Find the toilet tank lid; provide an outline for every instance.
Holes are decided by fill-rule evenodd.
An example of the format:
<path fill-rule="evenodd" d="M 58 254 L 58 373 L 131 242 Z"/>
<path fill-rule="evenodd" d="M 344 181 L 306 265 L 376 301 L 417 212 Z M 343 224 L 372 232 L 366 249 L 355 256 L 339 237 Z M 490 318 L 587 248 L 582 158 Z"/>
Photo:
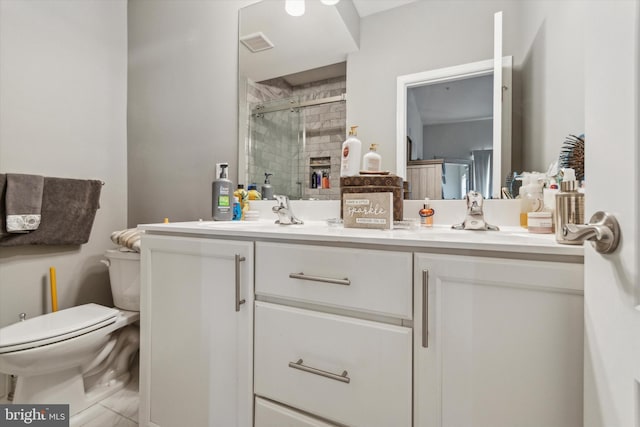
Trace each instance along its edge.
<path fill-rule="evenodd" d="M 111 249 L 106 251 L 105 256 L 110 259 L 116 258 L 117 259 L 136 260 L 140 260 L 140 253 L 124 248 L 120 248 L 118 249 Z"/>
<path fill-rule="evenodd" d="M 35 317 L 0 328 L 0 350 L 6 347 L 40 341 L 77 332 L 81 333 L 86 329 L 100 323 L 116 317 L 118 313 L 117 309 L 105 307 L 94 303 L 89 303 Z"/>

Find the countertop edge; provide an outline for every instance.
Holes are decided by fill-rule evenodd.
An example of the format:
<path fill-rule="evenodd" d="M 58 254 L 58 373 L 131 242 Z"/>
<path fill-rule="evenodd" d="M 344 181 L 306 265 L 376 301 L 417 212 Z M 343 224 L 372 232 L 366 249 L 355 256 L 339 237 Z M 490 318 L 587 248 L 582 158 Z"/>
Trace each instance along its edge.
<path fill-rule="evenodd" d="M 511 257 L 523 258 L 522 255 L 536 255 L 536 258 L 560 258 L 556 261 L 583 262 L 584 252 L 584 247 L 579 245 L 561 245 L 554 242 L 546 244 L 536 243 L 529 244 L 504 242 L 479 242 L 459 240 L 455 241 L 435 238 L 430 239 L 427 232 L 421 235 L 417 233 L 413 234 L 408 229 L 403 236 L 390 235 L 394 231 L 384 230 L 373 230 L 373 233 L 380 232 L 381 236 L 372 236 L 372 230 L 360 230 L 348 229 L 349 235 L 342 235 L 341 228 L 335 229 L 328 227 L 325 233 L 315 232 L 302 228 L 293 228 L 282 230 L 258 230 L 254 228 L 246 229 L 205 228 L 197 222 L 191 223 L 157 224 L 142 224 L 137 227 L 149 234 L 170 235 L 179 235 L 192 237 L 203 236 L 210 238 L 225 238 L 241 240 L 272 241 L 284 241 L 298 243 L 323 244 L 327 245 L 334 244 L 369 247 L 374 246 L 408 250 L 420 252 L 427 251 L 445 252 L 482 253 L 484 257 L 491 253 L 502 253 Z M 481 231 L 473 233 L 485 233 Z M 362 236 L 357 235 L 362 232 Z"/>

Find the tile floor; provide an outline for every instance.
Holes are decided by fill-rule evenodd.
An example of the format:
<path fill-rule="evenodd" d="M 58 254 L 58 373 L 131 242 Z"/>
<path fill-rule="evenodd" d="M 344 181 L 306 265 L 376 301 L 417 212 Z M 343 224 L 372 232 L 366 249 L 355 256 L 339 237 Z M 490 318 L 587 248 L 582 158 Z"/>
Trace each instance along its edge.
<path fill-rule="evenodd" d="M 126 387 L 74 416 L 70 421 L 70 427 L 138 427 L 138 421 L 139 395 L 138 368 L 132 370 L 132 378 Z"/>

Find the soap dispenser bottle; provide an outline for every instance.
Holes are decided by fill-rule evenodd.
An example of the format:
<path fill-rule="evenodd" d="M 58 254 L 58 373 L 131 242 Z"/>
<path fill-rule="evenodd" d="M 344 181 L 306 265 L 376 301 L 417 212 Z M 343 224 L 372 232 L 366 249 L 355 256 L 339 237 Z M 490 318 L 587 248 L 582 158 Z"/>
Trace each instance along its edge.
<path fill-rule="evenodd" d="M 560 185 L 560 192 L 556 194 L 556 206 L 554 218 L 555 220 L 555 234 L 557 242 L 563 244 L 571 244 L 578 245 L 582 244 L 582 240 L 568 240 L 564 238 L 563 231 L 563 227 L 568 224 L 581 225 L 585 223 L 584 214 L 584 193 L 578 191 L 578 182 L 575 178 L 575 170 L 571 168 L 562 169 L 563 175 L 563 179 Z"/>
<path fill-rule="evenodd" d="M 520 188 L 520 202 L 521 206 L 520 215 L 520 225 L 526 229 L 528 226 L 528 214 L 531 212 L 539 212 L 543 210 L 544 204 L 543 187 L 542 189 L 544 175 L 534 172 L 529 173 L 525 172 L 517 179 L 522 181 L 522 185 Z"/>
<path fill-rule="evenodd" d="M 231 221 L 233 218 L 233 205 L 232 182 L 227 177 L 228 163 L 221 163 L 216 165 L 216 170 L 220 170 L 218 178 L 212 183 L 213 213 L 213 219 L 217 221 Z"/>
<path fill-rule="evenodd" d="M 356 130 L 358 126 L 351 126 L 348 137 L 342 145 L 341 171 L 339 176 L 344 177 L 355 176 L 359 175 L 360 168 L 361 148 L 361 141 L 356 137 L 357 133 Z"/>
<path fill-rule="evenodd" d="M 369 152 L 366 153 L 363 158 L 363 170 L 369 172 L 377 172 L 381 171 L 381 155 L 376 152 L 377 148 L 377 144 L 371 144 L 370 147 Z"/>
<path fill-rule="evenodd" d="M 421 222 L 423 226 L 429 227 L 433 227 L 433 217 L 435 213 L 434 209 L 430 207 L 430 199 L 425 197 L 424 201 L 423 208 L 419 210 L 419 215 L 421 218 Z"/>
<path fill-rule="evenodd" d="M 261 188 L 262 198 L 264 200 L 273 200 L 274 198 L 273 188 L 271 184 L 270 183 L 270 179 L 269 179 L 273 174 L 266 172 L 265 173 L 265 179 L 264 183 Z"/>

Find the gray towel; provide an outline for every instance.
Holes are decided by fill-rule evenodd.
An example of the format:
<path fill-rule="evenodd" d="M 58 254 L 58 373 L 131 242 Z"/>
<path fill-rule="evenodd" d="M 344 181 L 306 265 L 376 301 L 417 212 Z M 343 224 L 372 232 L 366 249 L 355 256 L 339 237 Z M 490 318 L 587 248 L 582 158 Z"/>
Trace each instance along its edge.
<path fill-rule="evenodd" d="M 41 211 L 44 177 L 39 175 L 15 174 L 7 174 L 6 179 L 6 185 L 7 187 L 5 199 L 6 205 L 6 228 L 8 233 L 26 233 L 35 230 L 39 227 L 41 220 Z"/>
<path fill-rule="evenodd" d="M 0 174 L 0 231 L 0 246 L 39 245 L 76 245 L 86 243 L 89 238 L 96 212 L 99 207 L 99 200 L 102 183 L 97 180 L 85 180 L 44 177 L 41 217 L 41 222 L 38 229 L 26 234 L 10 234 L 6 232 L 6 225 L 5 221 L 6 207 L 5 201 L 7 188 L 5 175 Z"/>

